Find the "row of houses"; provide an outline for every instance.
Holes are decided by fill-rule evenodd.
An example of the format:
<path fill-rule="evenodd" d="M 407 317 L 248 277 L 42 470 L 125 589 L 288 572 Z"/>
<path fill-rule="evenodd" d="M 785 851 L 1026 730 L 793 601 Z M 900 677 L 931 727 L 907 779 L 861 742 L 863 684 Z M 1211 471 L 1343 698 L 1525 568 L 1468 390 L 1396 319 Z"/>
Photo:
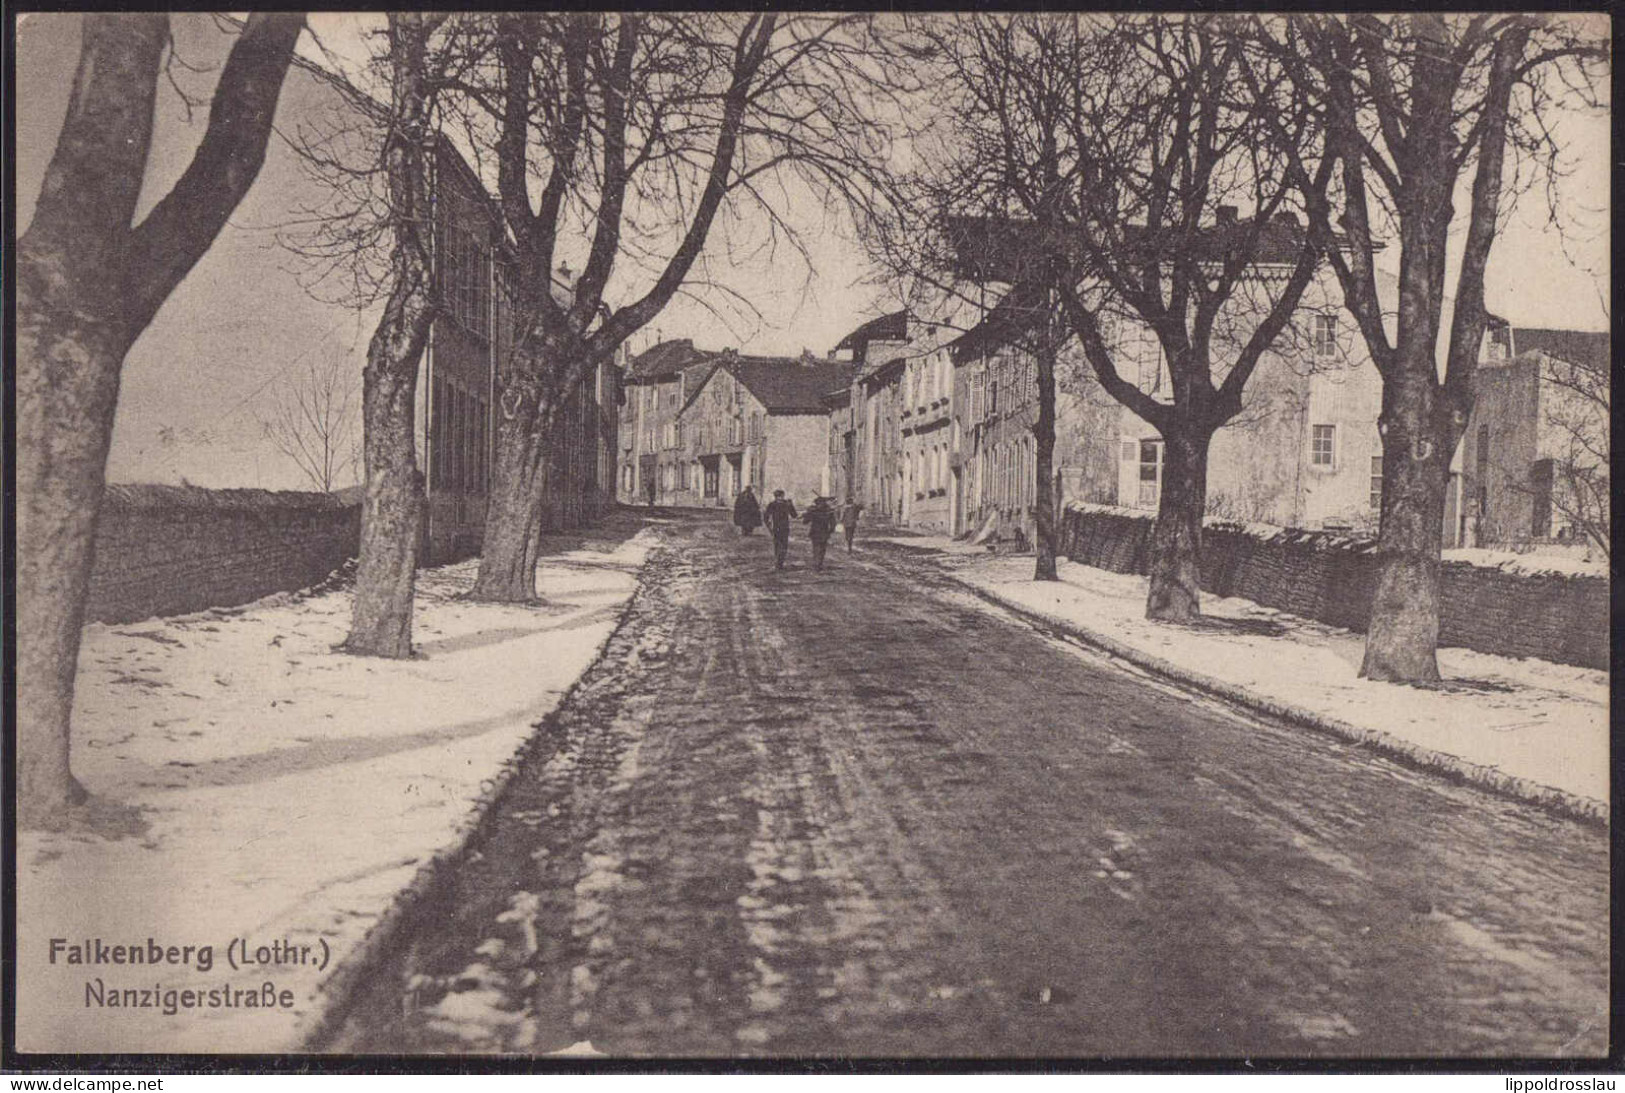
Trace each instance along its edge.
<path fill-rule="evenodd" d="M 750 358 L 696 349 L 689 341 L 663 342 L 630 363 L 621 425 L 619 497 L 629 502 L 726 507 L 743 484 L 787 491 L 802 504 L 819 494 L 862 502 L 870 521 L 980 539 L 1030 540 L 1036 530 L 1038 381 L 1031 334 L 1050 310 L 1029 288 L 999 268 L 1000 239 L 975 240 L 978 283 L 946 306 L 889 313 L 860 324 L 823 358 Z M 1382 501 L 1381 379 L 1327 269 L 1306 290 L 1296 319 L 1261 359 L 1237 417 L 1213 437 L 1209 465 L 1208 511 L 1223 518 L 1313 529 L 1374 532 Z M 1576 536 L 1554 467 L 1573 440 L 1553 434 L 1551 403 L 1563 393 L 1545 380 L 1559 361 L 1607 372 L 1608 334 L 1524 328 L 1493 318 L 1480 349 L 1479 400 L 1453 464 L 1443 531 L 1447 547 L 1565 539 Z M 1163 441 L 1154 428 L 1105 393 L 1071 341 L 1058 361 L 1054 495 L 1061 499 L 1155 511 L 1162 489 Z M 1108 315 L 1103 324 L 1119 373 L 1156 400 L 1171 401 L 1171 379 L 1161 345 L 1143 323 Z M 1264 284 L 1289 272 L 1303 230 L 1291 215 L 1280 215 L 1259 236 L 1252 275 Z M 1249 336 L 1248 315 L 1240 310 L 1217 325 L 1239 341 Z M 1215 231 L 1236 219 L 1226 208 Z M 1393 297 L 1396 285 L 1385 279 L 1378 288 Z M 1597 429 L 1606 436 L 1606 405 Z"/>
<path fill-rule="evenodd" d="M 1037 360 L 1016 314 L 1043 314 L 1013 288 L 967 331 L 945 338 L 944 328 L 901 311 L 863 324 L 840 345 L 852 354 L 856 374 L 848 387 L 829 396 L 828 465 L 822 492 L 863 502 L 871 519 L 958 536 L 1031 540 L 1036 523 Z M 1212 439 L 1207 509 L 1222 518 L 1312 529 L 1375 531 L 1382 499 L 1381 379 L 1327 274 L 1307 291 L 1298 319 L 1258 364 L 1241 413 Z M 1583 539 L 1562 496 L 1564 460 L 1574 458 L 1578 435 L 1603 437 L 1600 470 L 1606 475 L 1607 401 L 1576 399 L 1563 375 L 1608 376 L 1608 334 L 1518 327 L 1493 318 L 1480 351 L 1478 401 L 1453 462 L 1443 528 L 1446 547 Z M 1106 394 L 1072 343 L 1058 362 L 1053 495 L 1060 499 L 1155 511 L 1162 495 L 1163 442 L 1153 427 Z M 1160 344 L 1143 325 L 1122 321 L 1105 324 L 1119 373 L 1157 400 L 1171 402 L 1171 380 Z"/>
<path fill-rule="evenodd" d="M 845 380 L 848 369 L 839 362 L 811 357 L 769 357 L 742 355 L 733 349 L 703 350 L 684 339 L 661 342 L 629 361 L 625 374 L 626 395 L 619 412 L 619 499 L 626 503 L 726 507 L 747 484 L 759 491 L 781 489 L 805 502 L 823 488 L 828 414 L 823 396 Z"/>

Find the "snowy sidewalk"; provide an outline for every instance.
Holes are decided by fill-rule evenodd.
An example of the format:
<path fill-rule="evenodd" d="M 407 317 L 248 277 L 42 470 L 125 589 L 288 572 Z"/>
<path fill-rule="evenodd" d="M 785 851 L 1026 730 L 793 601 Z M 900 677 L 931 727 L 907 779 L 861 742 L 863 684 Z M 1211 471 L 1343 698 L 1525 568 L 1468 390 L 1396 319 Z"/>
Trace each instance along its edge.
<path fill-rule="evenodd" d="M 141 807 L 151 827 L 141 836 L 121 839 L 34 833 L 19 836 L 17 1047 L 28 1052 L 280 1052 L 294 1049 L 319 1005 L 319 988 L 434 855 L 457 844 L 505 765 L 602 649 L 632 593 L 656 533 L 647 528 L 610 550 L 581 549 L 543 558 L 538 580 L 543 608 L 477 604 L 454 598 L 472 585 L 477 559 L 419 573 L 415 623 L 420 659 L 395 662 L 334 653 L 347 630 L 352 597 L 347 590 L 298 598 L 285 593 L 242 607 L 84 630 L 74 719 L 76 775 L 94 794 Z M 148 948 L 149 938 L 159 948 L 209 946 L 180 961 L 141 966 L 112 954 L 111 945 Z M 92 956 L 100 938 L 107 963 L 68 963 L 74 950 Z"/>
<path fill-rule="evenodd" d="M 1609 790 L 1609 683 L 1608 672 L 1444 647 L 1437 655 L 1444 680 L 1437 688 L 1421 688 L 1359 679 L 1364 636 L 1235 598 L 1203 597 L 1202 608 L 1210 625 L 1191 627 L 1147 621 L 1143 616 L 1148 580 L 1060 559 L 1060 583 L 1033 581 L 1033 556 L 995 556 L 941 536 L 875 537 L 868 541 L 936 551 L 932 560 L 960 581 L 1001 602 L 1068 629 L 1126 659 L 1253 706 L 1363 741 L 1426 766 L 1527 798 L 1554 800 L 1571 811 L 1606 821 Z"/>

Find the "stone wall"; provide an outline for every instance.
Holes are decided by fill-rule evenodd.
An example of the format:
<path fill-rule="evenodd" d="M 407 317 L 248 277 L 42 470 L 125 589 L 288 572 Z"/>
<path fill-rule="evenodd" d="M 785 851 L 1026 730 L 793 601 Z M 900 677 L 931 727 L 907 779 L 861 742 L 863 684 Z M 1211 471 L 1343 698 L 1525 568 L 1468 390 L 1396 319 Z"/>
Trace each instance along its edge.
<path fill-rule="evenodd" d="M 1605 577 L 1556 574 L 1523 574 L 1458 561 L 1442 564 L 1440 644 L 1517 657 L 1532 657 L 1597 669 L 1609 668 L 1610 588 Z M 1345 535 L 1209 522 L 1203 533 L 1202 587 L 1212 595 L 1241 597 L 1280 610 L 1362 633 L 1367 628 L 1377 568 L 1372 541 Z M 1077 505 L 1065 512 L 1060 551 L 1073 560 L 1119 573 L 1147 572 L 1151 516 Z"/>
<path fill-rule="evenodd" d="M 358 550 L 360 505 L 328 494 L 253 490 L 222 490 L 144 485 L 109 485 L 99 519 L 87 620 L 117 623 L 245 603 L 274 592 L 296 590 L 319 582 Z"/>

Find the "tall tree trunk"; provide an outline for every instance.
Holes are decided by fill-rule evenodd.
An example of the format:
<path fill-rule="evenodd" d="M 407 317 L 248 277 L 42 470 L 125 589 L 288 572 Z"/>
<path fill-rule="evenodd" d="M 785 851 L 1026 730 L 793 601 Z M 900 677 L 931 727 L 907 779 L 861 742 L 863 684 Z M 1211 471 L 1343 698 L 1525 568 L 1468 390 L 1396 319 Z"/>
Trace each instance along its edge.
<path fill-rule="evenodd" d="M 283 76 L 304 19 L 298 15 L 254 15 L 230 53 L 215 92 L 207 131 L 185 173 L 136 228 L 131 223 L 145 175 L 161 59 L 170 37 L 167 13 L 85 15 L 82 25 L 81 50 L 62 130 L 42 183 L 33 221 L 17 244 L 17 682 L 17 807 L 20 826 L 49 825 L 86 796 L 70 769 L 70 723 L 79 645 L 88 595 L 96 530 L 124 355 L 164 301 L 210 245 L 258 173 Z"/>
<path fill-rule="evenodd" d="M 364 379 L 364 443 L 365 485 L 356 586 L 350 632 L 342 648 L 351 653 L 396 658 L 411 657 L 414 586 L 424 501 L 421 476 L 418 472 L 413 431 L 417 371 L 432 314 L 426 291 L 396 288 L 370 345 Z"/>
<path fill-rule="evenodd" d="M 484 602 L 525 603 L 535 602 L 535 537 L 541 510 L 542 464 L 546 456 L 545 438 L 548 418 L 535 385 L 514 372 L 504 392 L 479 568 L 470 598 Z"/>
<path fill-rule="evenodd" d="M 1453 450 L 1460 437 L 1448 411 L 1439 406 L 1430 348 L 1421 347 L 1416 361 L 1385 382 L 1379 424 L 1383 439 L 1383 481 L 1375 590 L 1360 676 L 1387 681 L 1438 681 L 1436 651 L 1439 620 L 1439 585 L 1444 513 Z"/>
<path fill-rule="evenodd" d="M 60 284 L 49 301 L 41 297 L 41 256 L 25 242 L 19 253 L 17 353 L 18 481 L 17 628 L 18 821 L 23 827 L 44 824 L 68 805 L 82 803 L 86 794 L 70 773 L 70 720 L 79 647 L 94 552 L 94 539 L 122 363 L 127 347 L 119 322 L 88 320 L 95 306 Z"/>
<path fill-rule="evenodd" d="M 1036 356 L 1038 399 L 1038 416 L 1034 427 L 1035 445 L 1036 504 L 1035 521 L 1036 556 L 1034 581 L 1058 581 L 1057 562 L 1058 551 L 1053 468 L 1056 428 L 1055 397 L 1055 370 L 1057 343 L 1053 328 L 1057 320 L 1052 306 L 1044 334 Z"/>
<path fill-rule="evenodd" d="M 370 342 L 364 376 L 363 404 L 365 487 L 356 586 L 350 632 L 342 648 L 352 653 L 402 659 L 412 655 L 412 617 L 418 543 L 423 519 L 423 493 L 413 437 L 417 372 L 435 315 L 428 234 L 432 215 L 424 137 L 432 104 L 426 88 L 427 39 L 440 19 L 410 13 L 390 15 L 393 122 L 384 155 L 393 232 L 392 287 L 382 318 Z"/>
<path fill-rule="evenodd" d="M 1186 623 L 1200 616 L 1200 550 L 1207 481 L 1207 465 L 1211 432 L 1182 423 L 1180 428 L 1168 430 L 1164 445 L 1163 479 L 1157 517 L 1153 526 L 1149 570 L 1149 589 L 1146 618 Z"/>

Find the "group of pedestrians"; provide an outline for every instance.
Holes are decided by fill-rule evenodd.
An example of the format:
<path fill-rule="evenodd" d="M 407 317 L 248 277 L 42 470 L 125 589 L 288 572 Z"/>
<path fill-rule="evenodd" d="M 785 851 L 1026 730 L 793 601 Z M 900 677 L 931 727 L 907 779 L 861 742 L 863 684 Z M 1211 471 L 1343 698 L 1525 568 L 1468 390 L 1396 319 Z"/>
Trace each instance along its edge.
<path fill-rule="evenodd" d="M 838 522 L 844 532 L 848 553 L 852 550 L 856 528 L 863 506 L 849 497 L 839 512 L 832 505 L 832 498 L 818 496 L 806 513 L 800 514 L 782 489 L 775 490 L 773 500 L 762 510 L 751 486 L 747 485 L 736 498 L 733 521 L 739 528 L 742 536 L 750 536 L 757 526 L 766 525 L 772 540 L 776 569 L 783 569 L 787 554 L 792 521 L 799 516 L 808 524 L 814 568 L 822 570 L 829 542 L 835 532 Z"/>

